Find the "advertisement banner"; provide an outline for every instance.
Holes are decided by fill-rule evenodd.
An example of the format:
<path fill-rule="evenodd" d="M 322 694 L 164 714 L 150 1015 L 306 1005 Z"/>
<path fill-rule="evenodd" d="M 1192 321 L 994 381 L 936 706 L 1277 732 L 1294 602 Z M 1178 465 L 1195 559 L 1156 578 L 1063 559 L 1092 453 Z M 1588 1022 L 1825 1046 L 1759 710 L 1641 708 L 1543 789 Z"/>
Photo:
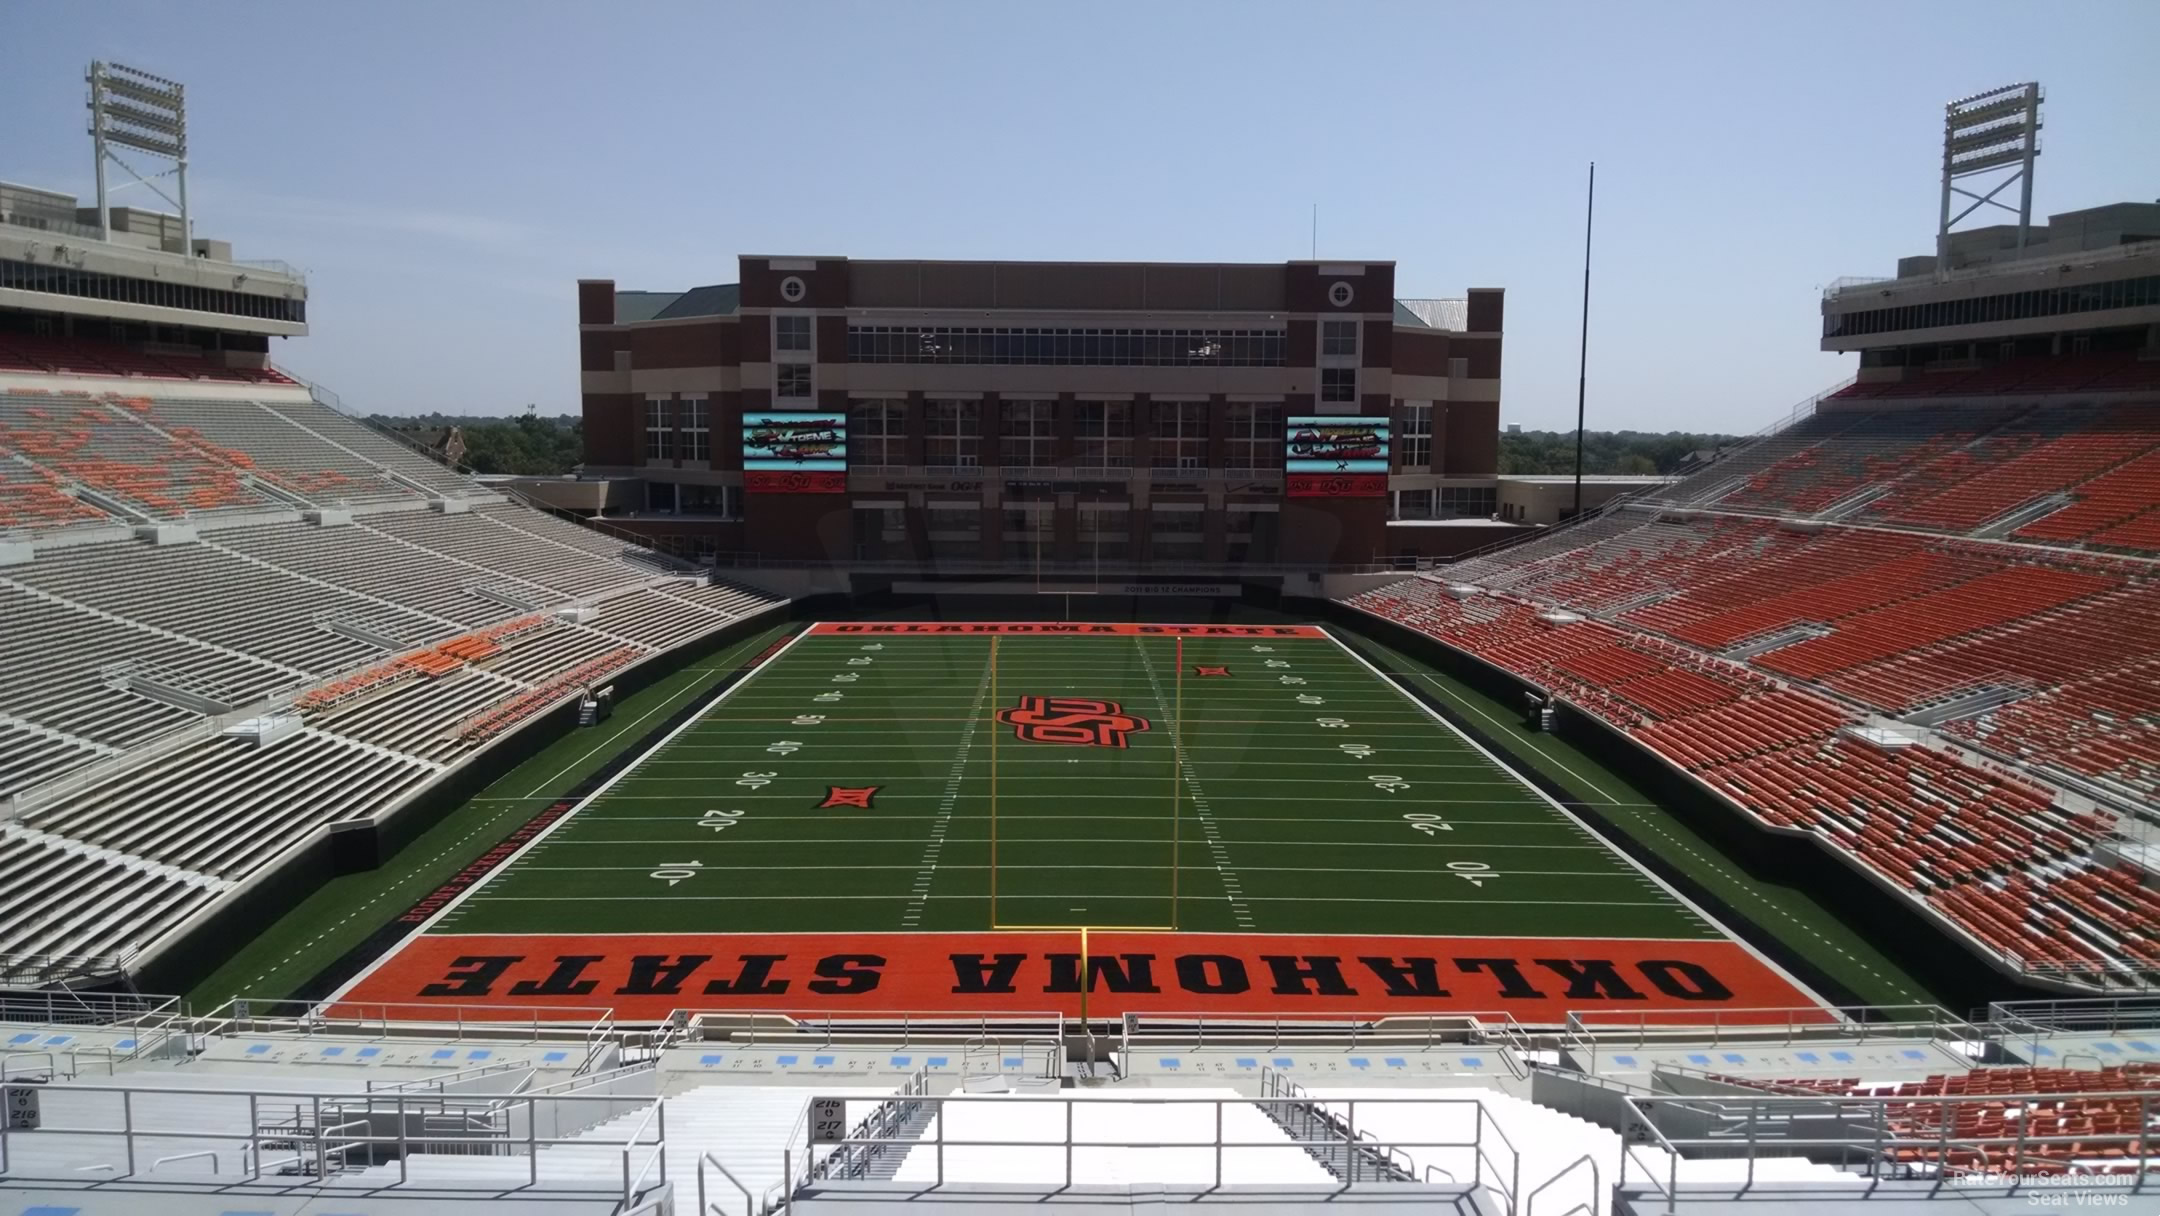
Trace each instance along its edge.
<path fill-rule="evenodd" d="M 1363 418 L 1328 416 L 1296 416 L 1288 417 L 1285 460 L 1287 497 L 1352 497 L 1385 496 L 1389 460 L 1389 420 L 1385 418 Z"/>
<path fill-rule="evenodd" d="M 845 414 L 809 412 L 759 412 L 744 414 L 742 435 L 744 483 L 746 493 L 844 493 L 846 489 Z"/>

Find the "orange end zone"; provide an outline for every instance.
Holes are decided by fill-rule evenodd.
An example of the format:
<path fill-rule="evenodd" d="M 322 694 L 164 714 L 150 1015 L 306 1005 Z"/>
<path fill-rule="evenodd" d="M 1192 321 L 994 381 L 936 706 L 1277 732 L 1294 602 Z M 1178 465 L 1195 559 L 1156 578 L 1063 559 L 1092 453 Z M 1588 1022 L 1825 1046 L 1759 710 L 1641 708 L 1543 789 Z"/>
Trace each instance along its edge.
<path fill-rule="evenodd" d="M 1088 1015 L 1102 1019 L 1126 1013 L 1354 1017 L 1506 1012 L 1525 1024 L 1560 1024 L 1568 1012 L 1667 1023 L 1833 1021 L 1827 1010 L 1810 1019 L 1820 1004 L 1762 959 L 1731 941 L 1257 935 L 1092 931 L 1087 935 Z M 416 937 L 337 997 L 332 1016 L 371 1015 L 362 1005 L 406 1005 L 408 1019 L 426 1016 L 417 1006 L 457 1008 L 470 1017 L 490 1006 L 517 1006 L 523 1019 L 534 1005 L 609 1007 L 621 1021 L 657 1021 L 677 1009 L 783 1011 L 811 1015 L 951 1012 L 961 1014 L 1080 1012 L 1082 957 L 1078 931 L 809 934 L 449 935 Z"/>
<path fill-rule="evenodd" d="M 1210 625 L 1065 622 L 829 622 L 815 624 L 805 631 L 806 636 L 930 635 L 1146 636 L 1293 639 L 1324 639 L 1329 636 L 1319 627 L 1306 625 Z"/>

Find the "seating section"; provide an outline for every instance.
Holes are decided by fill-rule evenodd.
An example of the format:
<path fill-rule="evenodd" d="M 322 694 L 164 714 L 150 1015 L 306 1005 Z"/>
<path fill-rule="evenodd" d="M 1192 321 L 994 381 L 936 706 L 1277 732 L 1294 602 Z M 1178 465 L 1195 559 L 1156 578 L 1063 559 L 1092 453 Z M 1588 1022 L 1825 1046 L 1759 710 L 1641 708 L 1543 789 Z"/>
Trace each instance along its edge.
<path fill-rule="evenodd" d="M 1911 471 L 1882 498 L 1869 505 L 1864 517 L 1936 529 L 1962 531 L 1972 529 L 2025 505 L 2062 492 L 2153 447 L 2157 436 L 2139 420 L 2151 413 L 2150 407 L 2126 407 L 2102 411 L 2091 409 L 2036 410 L 1972 444 L 1958 448 Z"/>
<path fill-rule="evenodd" d="M 145 416 L 173 437 L 212 456 L 316 502 L 331 505 L 386 501 L 414 501 L 426 497 L 419 488 L 396 478 L 393 471 L 319 436 L 290 414 L 248 400 L 167 400 L 154 403 Z"/>
<path fill-rule="evenodd" d="M 2013 535 L 2022 539 L 2064 542 L 2082 541 L 2104 546 L 2152 551 L 2160 549 L 2160 450 L 2144 454 L 2072 490 L 2072 504 L 2018 528 Z"/>
<path fill-rule="evenodd" d="M 2100 1096 L 2160 1090 L 2160 1065 L 2133 1061 L 2120 1066 L 2080 1069 L 2013 1066 L 1976 1068 L 1969 1072 L 1929 1076 L 1919 1081 L 1865 1084 L 1856 1079 L 1799 1078 L 1766 1082 L 1715 1074 L 1718 1081 L 1782 1093 L 1912 1099 L 1889 1107 L 1890 1132 L 1899 1139 L 1942 1142 L 1948 1148 L 1918 1144 L 1896 1150 L 1899 1164 L 1942 1168 L 1949 1172 L 2015 1176 L 2136 1173 L 2140 1170 L 2148 1099 Z M 1998 1145 L 1965 1146 L 1957 1140 L 2006 1140 Z M 1951 1098 L 1976 1098 L 1980 1101 L 1945 1102 Z"/>
<path fill-rule="evenodd" d="M 1946 725 L 1950 733 L 1983 745 L 1995 752 L 2081 774 L 2129 790 L 2136 796 L 2160 802 L 2160 703 L 2160 660 L 2149 660 L 2124 670 L 2068 684 Z"/>
<path fill-rule="evenodd" d="M 110 498 L 123 507 L 152 518 L 175 519 L 235 508 L 272 508 L 277 505 L 249 486 L 243 472 L 228 463 L 217 462 L 134 420 L 123 407 L 82 396 L 0 393 L 0 456 L 13 455 L 33 462 L 62 481 Z"/>
<path fill-rule="evenodd" d="M 1904 410 L 1863 417 L 1858 422 L 1797 451 L 1751 476 L 1745 485 L 1717 500 L 1721 506 L 1740 508 L 1764 507 L 1801 514 L 1815 513 L 1929 463 L 1966 444 L 2001 420 L 1994 412 L 1980 410 Z"/>
<path fill-rule="evenodd" d="M 46 529 L 75 523 L 110 523 L 113 517 L 65 492 L 66 479 L 49 470 L 0 454 L 0 534 L 22 529 Z"/>
<path fill-rule="evenodd" d="M 289 389 L 279 398 L 94 397 L 78 393 L 0 393 L 0 527 L 31 554 L 0 572 L 0 796 L 13 802 L 0 829 L 0 951 L 96 954 L 156 943 L 220 890 L 245 881 L 332 822 L 384 815 L 437 774 L 621 668 L 773 607 L 775 599 L 740 587 L 691 582 L 681 562 L 519 506 Z M 301 719 L 271 742 L 217 732 L 209 713 Z M 312 522 L 307 506 L 349 506 L 351 522 Z M 112 525 L 185 520 L 192 530 L 142 529 L 135 537 Z M 589 625 L 562 617 L 572 604 L 598 608 Z"/>
<path fill-rule="evenodd" d="M 2119 825 L 2113 813 L 2065 810 L 2051 789 L 2006 768 L 1985 766 L 1915 740 L 1868 741 L 1852 733 L 1866 719 L 1846 704 L 1680 643 L 1599 620 L 1552 619 L 1548 610 L 1508 594 L 1452 594 L 1441 577 L 1404 580 L 1350 597 L 1348 603 L 1426 633 L 1555 694 L 1624 731 L 1768 827 L 1802 832 L 1870 870 L 2018 966 L 2064 973 L 2100 985 L 2160 976 L 2160 959 L 2147 944 L 2160 932 L 2160 903 L 2124 897 L 2099 846 Z M 2014 591 L 2038 585 L 2053 599 L 2075 575 L 2047 569 L 2048 579 L 2021 579 Z M 2120 685 L 2126 696 L 2152 687 L 2133 678 Z"/>

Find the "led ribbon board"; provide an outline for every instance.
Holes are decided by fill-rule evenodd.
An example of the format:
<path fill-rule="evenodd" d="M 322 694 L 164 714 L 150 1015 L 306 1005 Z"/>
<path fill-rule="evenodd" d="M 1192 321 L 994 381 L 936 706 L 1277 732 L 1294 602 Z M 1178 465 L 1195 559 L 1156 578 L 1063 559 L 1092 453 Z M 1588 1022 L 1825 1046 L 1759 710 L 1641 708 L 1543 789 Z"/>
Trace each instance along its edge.
<path fill-rule="evenodd" d="M 745 491 L 752 493 L 844 493 L 846 489 L 846 419 L 842 413 L 746 413 L 743 419 L 743 462 Z"/>
<path fill-rule="evenodd" d="M 1286 494 L 1290 497 L 1375 497 L 1386 495 L 1389 460 L 1389 420 L 1385 418 L 1359 418 L 1335 416 L 1294 416 L 1287 418 L 1286 470 Z"/>

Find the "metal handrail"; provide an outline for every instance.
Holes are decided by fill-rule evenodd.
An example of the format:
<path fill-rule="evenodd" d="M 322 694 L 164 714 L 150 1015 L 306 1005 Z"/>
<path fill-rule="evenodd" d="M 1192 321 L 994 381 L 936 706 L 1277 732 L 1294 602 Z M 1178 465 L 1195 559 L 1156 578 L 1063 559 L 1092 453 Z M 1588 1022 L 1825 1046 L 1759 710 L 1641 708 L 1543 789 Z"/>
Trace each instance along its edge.
<path fill-rule="evenodd" d="M 705 1178 L 705 1166 L 709 1164 L 742 1194 L 744 1202 L 744 1216 L 755 1216 L 753 1209 L 754 1199 L 750 1191 L 711 1153 L 701 1154 L 697 1169 L 698 1216 L 711 1216 L 717 1209 L 717 1205 L 709 1204 L 706 1197 Z"/>
<path fill-rule="evenodd" d="M 1597 1216 L 1600 1178 L 1600 1173 L 1596 1160 L 1589 1154 L 1583 1154 L 1547 1179 L 1526 1196 L 1523 1204 L 1524 1216 L 1536 1216 L 1536 1204 L 1538 1196 L 1582 1165 L 1589 1165 L 1591 1177 L 1591 1199 L 1586 1202 L 1579 1202 L 1559 1215 L 1574 1216 L 1579 1212 L 1586 1212 L 1591 1216 Z"/>
<path fill-rule="evenodd" d="M 149 1169 L 154 1171 L 168 1164 L 208 1157 L 211 1161 L 213 1174 L 222 1173 L 218 1150 L 200 1150 L 159 1158 L 153 1161 Z"/>
<path fill-rule="evenodd" d="M 636 1189 L 650 1171 L 656 1160 L 660 1166 L 660 1182 L 666 1183 L 664 1101 L 656 1098 L 625 1141 L 622 1153 L 623 1188 L 622 1203 L 626 1209 L 641 1192 Z M 653 1149 L 634 1178 L 630 1173 L 630 1161 L 632 1150 L 639 1144 L 646 1128 L 657 1116 L 659 1123 Z"/>

